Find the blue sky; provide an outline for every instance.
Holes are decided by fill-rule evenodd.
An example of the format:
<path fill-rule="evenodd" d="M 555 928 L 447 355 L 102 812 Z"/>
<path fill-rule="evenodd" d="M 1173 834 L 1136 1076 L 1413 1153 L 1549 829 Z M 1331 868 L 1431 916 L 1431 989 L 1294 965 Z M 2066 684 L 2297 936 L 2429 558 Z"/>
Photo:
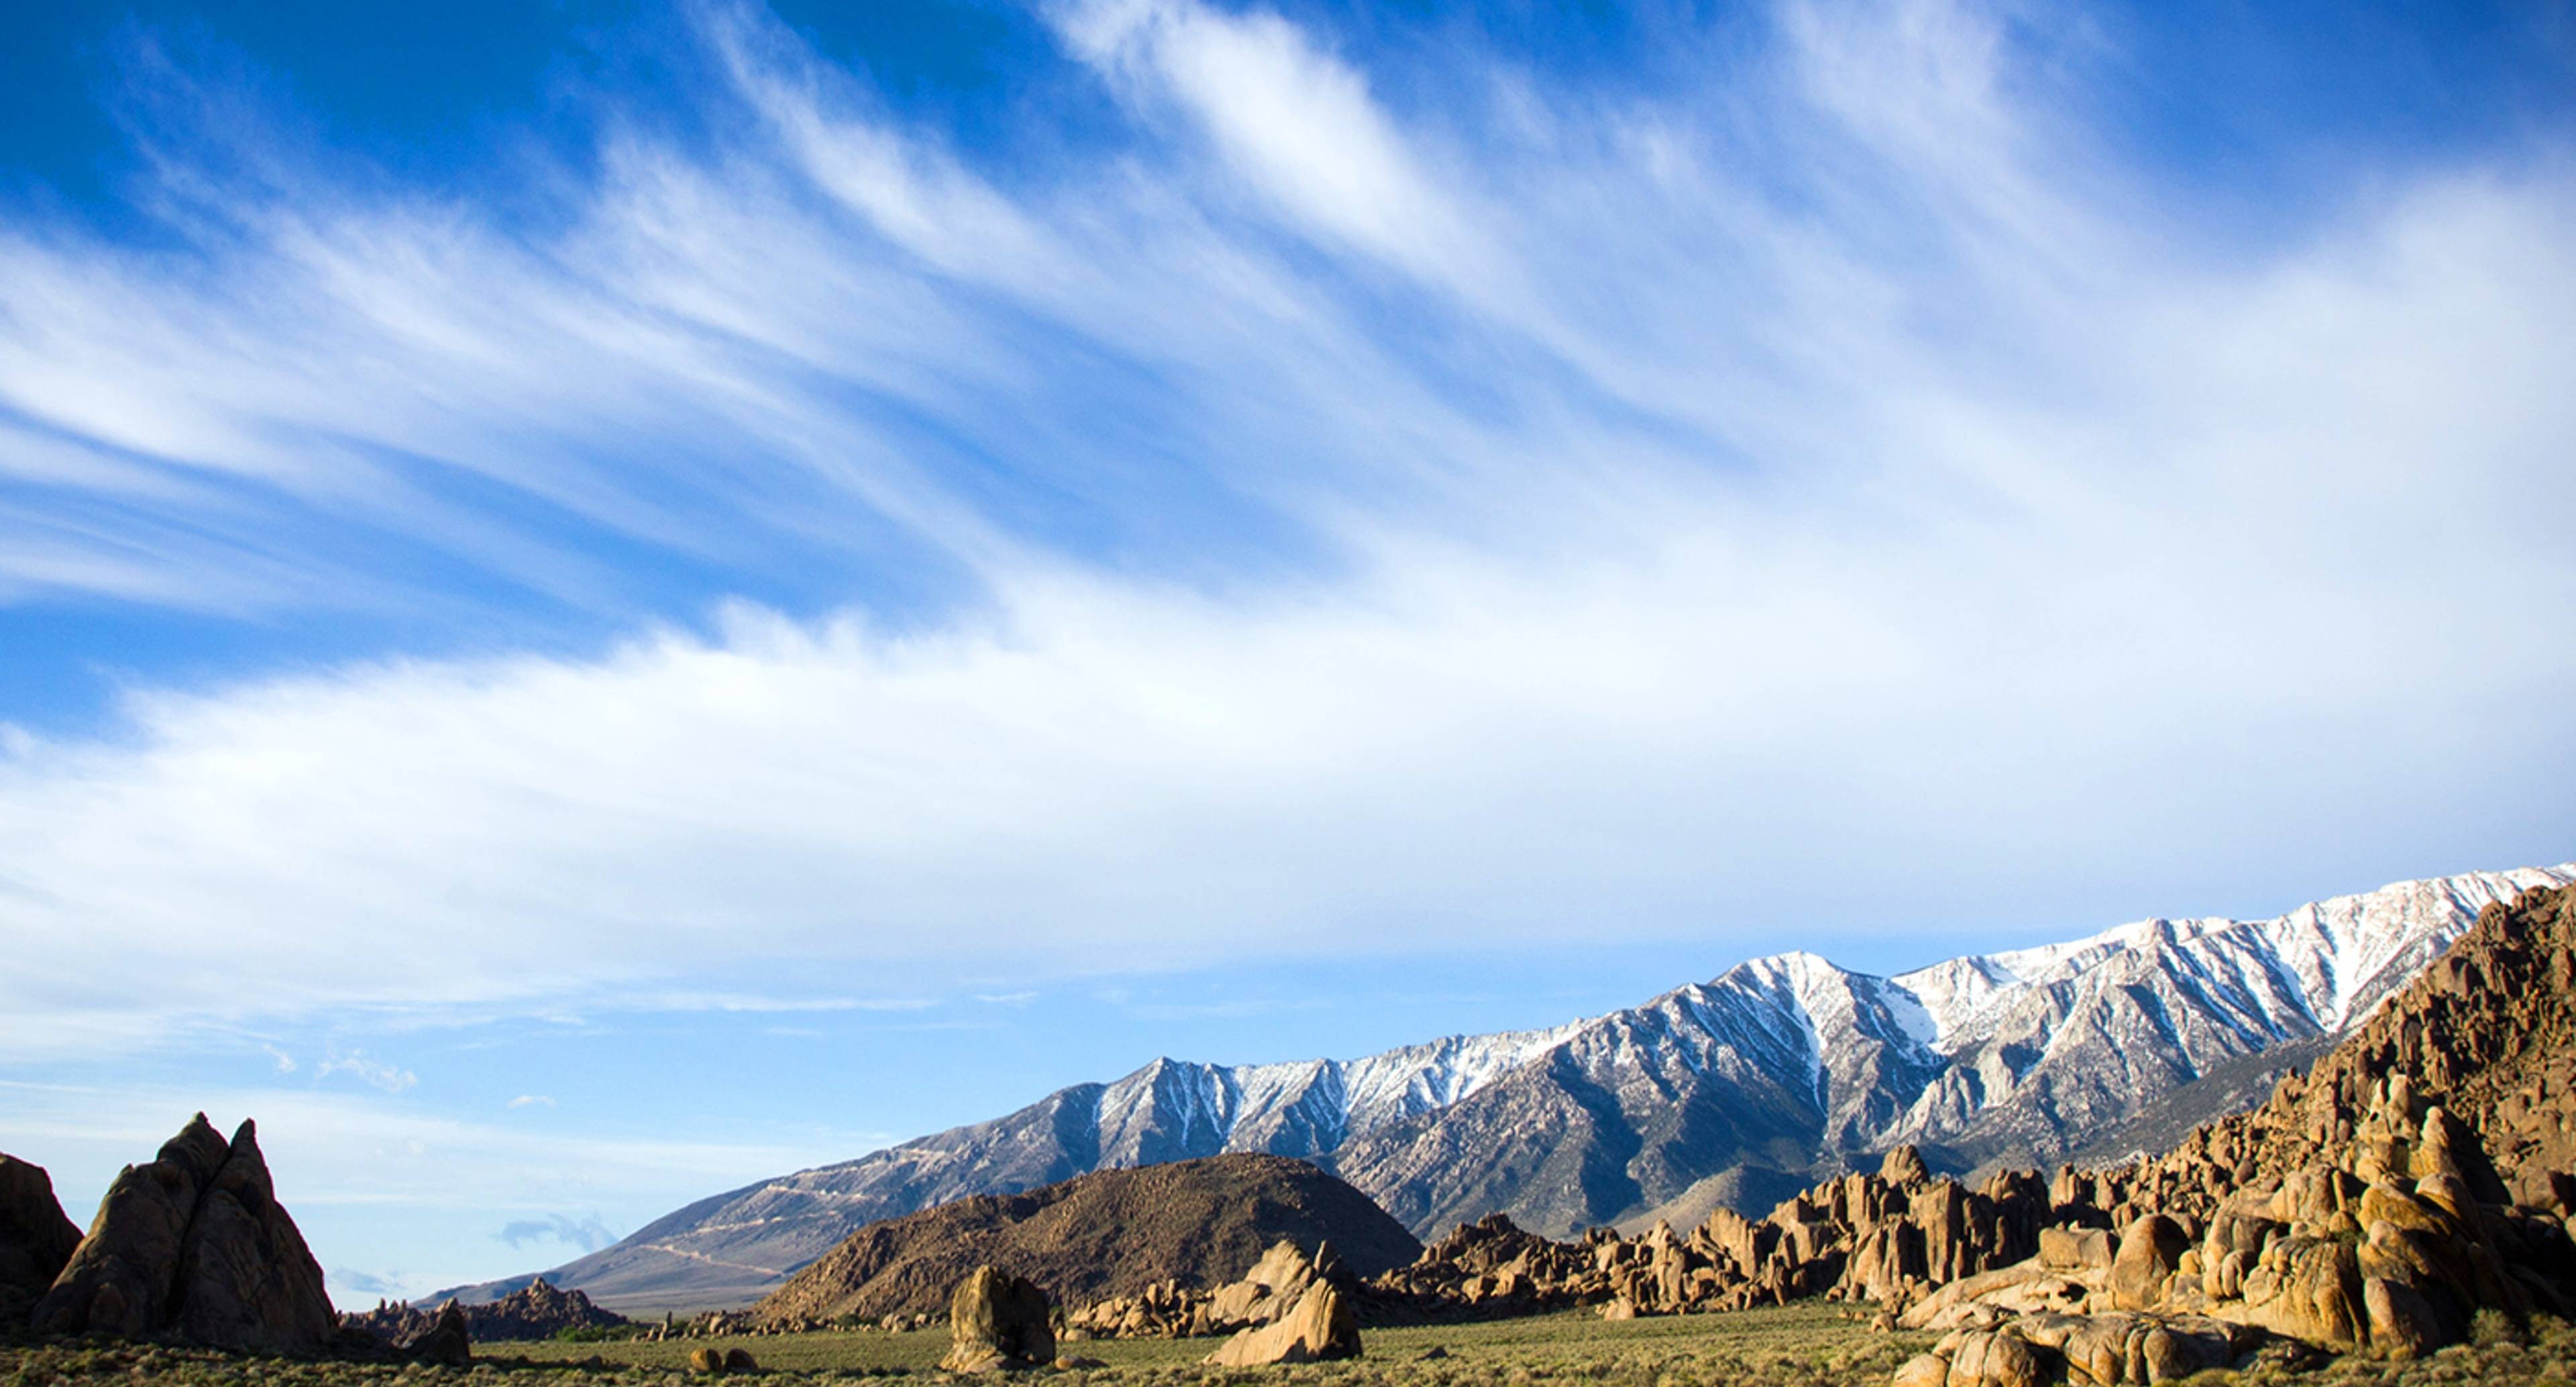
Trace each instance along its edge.
<path fill-rule="evenodd" d="M 1362 1052 L 1435 1034 L 1562 1022 L 1791 946 L 1880 971 L 2167 914 L 2261 914 L 2406 877 L 2569 858 L 2576 549 L 2566 543 L 2576 350 L 2576 40 L 2563 7 L 1885 3 L 1482 7 L 1066 0 L 1062 4 L 40 7 L 0 53 L 0 949 L 0 1146 L 53 1167 L 75 1213 L 194 1109 L 254 1116 L 339 1295 L 354 1301 L 547 1265 L 710 1191 L 970 1119 L 1167 1054 L 1231 1061 Z"/>

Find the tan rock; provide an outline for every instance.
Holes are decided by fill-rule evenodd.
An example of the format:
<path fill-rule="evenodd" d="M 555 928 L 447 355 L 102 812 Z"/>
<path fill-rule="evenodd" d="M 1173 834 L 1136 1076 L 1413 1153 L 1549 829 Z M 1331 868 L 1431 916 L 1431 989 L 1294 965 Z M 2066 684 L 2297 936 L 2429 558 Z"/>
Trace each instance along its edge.
<path fill-rule="evenodd" d="M 1880 1179 L 1888 1184 L 1903 1186 L 1928 1182 L 1932 1176 L 1918 1147 L 1909 1144 L 1897 1146 L 1888 1152 L 1878 1173 Z"/>
<path fill-rule="evenodd" d="M 2236 1299 L 2242 1297 L 2245 1275 L 2256 1265 L 2257 1254 L 2250 1251 L 2229 1251 L 2208 1266 L 2204 1278 L 2204 1289 L 2211 1298 L 2219 1300 Z"/>
<path fill-rule="evenodd" d="M 2283 1335 L 2341 1349 L 2357 1346 L 2366 1332 L 2367 1317 L 2361 1302 L 2362 1291 L 2356 1249 L 2333 1240 L 2293 1239 L 2270 1252 L 2247 1277 L 2243 1306 L 2250 1322 Z"/>
<path fill-rule="evenodd" d="M 2110 1387 L 2125 1380 L 2130 1344 L 2141 1332 L 2141 1322 L 2129 1315 L 2118 1313 L 2079 1317 L 2058 1348 L 2070 1368 L 2070 1375 L 2078 1374 L 2101 1387 Z"/>
<path fill-rule="evenodd" d="M 2147 1330 L 2137 1338 L 2139 1365 L 2143 1368 L 2142 1380 L 2148 1383 L 2161 1383 L 2183 1379 L 2209 1368 L 2225 1366 L 2224 1355 L 2214 1356 L 2208 1352 L 2204 1341 L 2166 1326 L 2157 1326 Z"/>
<path fill-rule="evenodd" d="M 1355 1310 L 1350 1301 L 1330 1280 L 1318 1280 L 1307 1288 L 1294 1309 L 1270 1325 L 1242 1330 L 1204 1360 L 1208 1365 L 1237 1366 L 1298 1363 L 1358 1357 L 1362 1351 Z"/>
<path fill-rule="evenodd" d="M 1890 1387 L 1946 1387 L 1950 1368 L 1949 1361 L 1936 1354 L 1927 1352 L 1909 1359 L 1895 1371 Z"/>
<path fill-rule="evenodd" d="M 2374 1275 L 2364 1280 L 2364 1302 L 2370 1345 L 2393 1358 L 2410 1359 L 2422 1356 L 2444 1342 L 2445 1336 L 2439 1315 L 2429 1300 L 2410 1285 Z"/>
<path fill-rule="evenodd" d="M 2167 1280 L 2175 1274 L 2181 1258 L 2190 1245 L 2189 1237 L 2178 1223 L 2162 1214 L 2148 1214 L 2132 1222 L 2123 1232 L 2110 1272 L 2110 1288 L 2115 1308 L 2133 1310 L 2149 1308 L 2157 1301 Z"/>
<path fill-rule="evenodd" d="M 951 1299 L 951 1348 L 939 1366 L 949 1371 L 964 1372 L 1030 1368 L 1050 1362 L 1056 1355 L 1047 1294 L 1033 1283 L 990 1265 L 980 1266 L 959 1284 Z"/>
<path fill-rule="evenodd" d="M 2448 1215 L 2464 1230 L 2476 1227 L 2479 1221 L 2479 1204 L 2466 1181 L 2458 1174 L 2445 1171 L 2422 1176 L 2415 1180 L 2413 1191 L 2416 1198 Z"/>
<path fill-rule="evenodd" d="M 1271 1246 L 1241 1280 L 1218 1289 L 1209 1305 L 1210 1319 L 1222 1325 L 1265 1324 L 1275 1321 L 1295 1305 L 1316 1278 L 1317 1269 L 1295 1242 L 1283 1239 Z"/>
<path fill-rule="evenodd" d="M 725 1355 L 722 1351 L 712 1346 L 703 1346 L 692 1350 L 688 1358 L 688 1365 L 691 1371 L 703 1374 L 720 1374 L 726 1370 Z"/>
<path fill-rule="evenodd" d="M 2115 1244 L 2107 1230 L 2082 1227 L 2053 1227 L 2040 1230 L 2038 1237 L 2039 1257 L 2043 1264 L 2053 1270 L 2108 1269 L 2112 1264 Z"/>
<path fill-rule="evenodd" d="M 2505 1203 L 2509 1197 L 2505 1184 L 2496 1171 L 2476 1133 L 2467 1124 L 2440 1105 L 2428 1108 L 2410 1158 L 2409 1173 L 2419 1180 L 2439 1174 L 2457 1178 L 2477 1203 Z"/>
<path fill-rule="evenodd" d="M 2048 1376 L 2045 1365 L 2031 1345 L 2010 1331 L 1989 1331 L 1967 1335 L 1950 1361 L 1945 1387 L 2046 1387 Z"/>
<path fill-rule="evenodd" d="M 2357 1212 L 2364 1228 L 2384 1220 L 2401 1230 L 2420 1231 L 2440 1236 L 2451 1236 L 2458 1231 L 2458 1223 L 2444 1212 L 2387 1182 L 2375 1182 L 2362 1191 Z"/>

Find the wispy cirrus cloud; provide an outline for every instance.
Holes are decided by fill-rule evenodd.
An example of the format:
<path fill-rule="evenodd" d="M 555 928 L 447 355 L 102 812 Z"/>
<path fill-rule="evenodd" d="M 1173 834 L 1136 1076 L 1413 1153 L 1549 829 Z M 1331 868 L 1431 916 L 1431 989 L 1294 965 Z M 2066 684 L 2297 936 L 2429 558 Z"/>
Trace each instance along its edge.
<path fill-rule="evenodd" d="M 953 941 L 1053 977 L 1249 956 L 1719 931 L 1718 921 L 1854 927 L 1892 902 L 1956 917 L 2189 861 L 2228 880 L 2364 887 L 2385 876 L 2560 856 L 2573 656 L 2534 635 L 2576 615 L 2576 565 L 2551 531 L 2512 520 L 2566 504 L 2571 407 L 2552 364 L 2576 355 L 2576 178 L 2546 142 L 2405 172 L 2288 241 L 2249 247 L 2210 233 L 2092 138 L 2069 54 L 1967 2 L 1779 8 L 1757 46 L 1709 45 L 1705 83 L 1646 95 L 1580 89 L 1492 60 L 1482 95 L 1408 106 L 1408 83 L 1278 14 L 1172 0 L 1045 12 L 1132 128 L 1037 175 L 977 160 L 751 9 L 702 10 L 693 52 L 722 136 L 694 144 L 603 114 L 596 167 L 528 190 L 550 214 L 514 223 L 469 198 L 342 176 L 251 129 L 259 179 L 190 178 L 191 161 L 237 156 L 173 142 L 159 185 L 180 250 L 114 243 L 22 213 L 0 231 L 0 519 L 14 592 L 256 613 L 437 610 L 507 626 L 534 606 L 593 614 L 615 632 L 592 649 L 347 662 L 201 688 L 135 687 L 110 736 L 9 739 L 0 773 L 0 926 L 28 963 L 0 980 L 0 1048 L 145 1045 L 195 1021 L 340 1009 L 834 1006 L 736 987 L 733 969 L 795 959 L 800 989 L 899 971 L 903 997 L 988 987 Z M 756 594 L 701 620 L 670 592 Z"/>
<path fill-rule="evenodd" d="M 314 1065 L 316 1078 L 344 1075 L 389 1094 L 397 1094 L 417 1086 L 418 1078 L 411 1070 L 368 1056 L 363 1050 L 353 1050 L 345 1053 L 333 1052 Z"/>

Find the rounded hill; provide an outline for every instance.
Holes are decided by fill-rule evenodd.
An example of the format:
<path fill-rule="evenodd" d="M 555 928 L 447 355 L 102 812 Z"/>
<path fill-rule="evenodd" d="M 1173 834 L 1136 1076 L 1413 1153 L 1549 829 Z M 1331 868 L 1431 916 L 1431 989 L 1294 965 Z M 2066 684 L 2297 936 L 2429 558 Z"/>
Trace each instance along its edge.
<path fill-rule="evenodd" d="M 1304 1160 L 1246 1152 L 1137 1168 L 1099 1171 L 1022 1193 L 970 1197 L 859 1229 L 754 1307 L 754 1317 L 771 1324 L 944 1311 L 953 1287 L 979 1264 L 991 1263 L 1033 1280 L 1061 1304 L 1079 1305 L 1167 1280 L 1204 1288 L 1229 1283 L 1280 1239 L 1293 1241 L 1309 1254 L 1326 1241 L 1351 1270 L 1364 1277 L 1411 1262 L 1421 1249 L 1413 1234 L 1358 1190 Z"/>

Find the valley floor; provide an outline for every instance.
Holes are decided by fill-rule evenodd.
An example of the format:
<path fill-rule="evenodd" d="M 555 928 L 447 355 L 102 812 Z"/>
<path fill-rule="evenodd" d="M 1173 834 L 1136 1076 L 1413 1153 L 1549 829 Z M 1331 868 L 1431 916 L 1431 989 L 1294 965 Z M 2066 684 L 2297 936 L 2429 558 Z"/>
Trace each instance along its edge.
<path fill-rule="evenodd" d="M 1584 1312 L 1480 1324 L 1367 1331 L 1368 1357 L 1350 1362 L 1283 1368 L 1204 1368 L 1199 1363 L 1217 1340 L 1092 1341 L 1063 1346 L 1107 1365 L 1096 1370 L 1032 1375 L 1070 1387 L 1247 1386 L 1267 1382 L 1314 1387 L 1468 1387 L 1472 1384 L 1606 1384 L 1612 1387 L 1885 1387 L 1897 1366 L 1930 1343 L 1932 1335 L 1878 1332 L 1843 1318 L 1839 1307 L 1812 1305 L 1610 1323 Z M 719 1340 L 485 1344 L 468 1374 L 419 1366 L 257 1359 L 185 1348 L 79 1342 L 0 1347 L 0 1387 L 101 1387 L 159 1382 L 205 1387 L 430 1387 L 449 1381 L 486 1387 L 695 1387 L 684 1360 L 695 1347 L 746 1348 L 761 1362 L 761 1372 L 742 1375 L 783 1387 L 817 1387 L 893 1377 L 956 1381 L 934 1368 L 949 1338 L 943 1327 L 909 1334 L 826 1333 Z M 2192 1381 L 2210 1387 L 2413 1387 L 2450 1383 L 2565 1384 L 2576 1382 L 2576 1328 L 2543 1320 L 2529 1343 L 2460 1345 L 2413 1364 L 2344 1358 L 2303 1373 L 2208 1373 Z"/>

